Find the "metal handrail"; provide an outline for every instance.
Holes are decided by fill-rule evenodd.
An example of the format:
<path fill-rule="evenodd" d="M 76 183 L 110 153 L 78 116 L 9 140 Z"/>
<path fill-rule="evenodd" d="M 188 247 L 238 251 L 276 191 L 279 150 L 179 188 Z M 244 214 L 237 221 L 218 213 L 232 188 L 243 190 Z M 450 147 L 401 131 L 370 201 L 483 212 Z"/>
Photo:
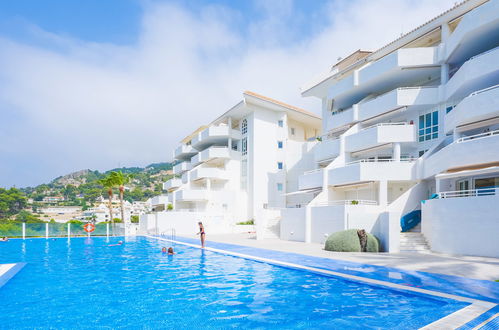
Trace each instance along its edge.
<path fill-rule="evenodd" d="M 316 169 L 307 171 L 306 171 L 303 173 L 304 175 L 311 174 L 315 173 L 320 172 L 324 169 L 321 168 Z"/>
<path fill-rule="evenodd" d="M 496 85 L 479 90 L 471 93 L 469 96 L 474 96 L 482 93 L 491 90 L 498 88 L 499 88 L 499 84 Z"/>
<path fill-rule="evenodd" d="M 417 160 L 418 159 L 408 158 L 401 158 L 400 160 L 396 160 L 391 158 L 389 159 L 362 159 L 346 163 L 345 166 L 359 163 L 375 163 L 396 162 L 413 162 Z"/>
<path fill-rule="evenodd" d="M 314 206 L 324 206 L 345 205 L 378 205 L 377 201 L 371 200 L 364 200 L 351 199 L 347 200 L 334 200 L 330 201 L 318 202 L 314 203 Z"/>
<path fill-rule="evenodd" d="M 399 126 L 414 125 L 407 122 L 396 122 L 392 123 L 388 122 L 390 123 L 380 123 L 369 126 L 361 129 L 360 131 L 361 131 L 377 127 L 386 126 Z"/>
<path fill-rule="evenodd" d="M 494 195 L 498 195 L 499 193 L 499 187 L 491 187 L 489 188 L 482 188 L 467 190 L 448 191 L 444 192 L 440 192 L 437 194 L 440 199 L 448 198 L 467 197 L 489 196 Z"/>
<path fill-rule="evenodd" d="M 460 143 L 478 139 L 480 139 L 492 136 L 499 135 L 499 130 L 495 130 L 487 132 L 486 132 L 469 136 L 462 137 L 456 140 L 455 143 Z"/>

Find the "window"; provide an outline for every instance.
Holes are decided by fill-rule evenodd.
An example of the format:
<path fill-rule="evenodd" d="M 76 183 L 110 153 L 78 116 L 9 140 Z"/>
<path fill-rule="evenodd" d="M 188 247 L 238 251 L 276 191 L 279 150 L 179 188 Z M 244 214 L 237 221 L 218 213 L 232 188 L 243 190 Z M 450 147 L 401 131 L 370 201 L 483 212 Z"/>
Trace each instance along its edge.
<path fill-rule="evenodd" d="M 247 134 L 248 125 L 247 124 L 247 119 L 243 119 L 241 126 L 241 133 L 243 134 Z"/>
<path fill-rule="evenodd" d="M 278 125 L 279 127 L 283 127 L 283 120 L 278 120 Z"/>
<path fill-rule="evenodd" d="M 428 150 L 420 150 L 418 154 L 419 156 L 420 157 L 424 155 Z"/>
<path fill-rule="evenodd" d="M 277 166 L 279 170 L 283 169 L 283 162 L 279 162 L 278 161 Z"/>
<path fill-rule="evenodd" d="M 277 142 L 278 148 L 278 149 L 282 149 L 283 147 L 283 141 L 279 141 Z"/>
<path fill-rule="evenodd" d="M 437 138 L 438 138 L 438 111 L 433 111 L 419 116 L 419 128 L 418 132 L 419 142 L 422 142 Z"/>
<path fill-rule="evenodd" d="M 283 189 L 283 184 L 281 183 L 277 183 L 277 191 L 282 191 Z"/>
<path fill-rule="evenodd" d="M 291 128 L 291 135 L 295 135 L 295 128 Z"/>
<path fill-rule="evenodd" d="M 247 153 L 247 139 L 245 136 L 242 140 L 241 144 L 242 150 L 242 155 L 246 155 Z"/>

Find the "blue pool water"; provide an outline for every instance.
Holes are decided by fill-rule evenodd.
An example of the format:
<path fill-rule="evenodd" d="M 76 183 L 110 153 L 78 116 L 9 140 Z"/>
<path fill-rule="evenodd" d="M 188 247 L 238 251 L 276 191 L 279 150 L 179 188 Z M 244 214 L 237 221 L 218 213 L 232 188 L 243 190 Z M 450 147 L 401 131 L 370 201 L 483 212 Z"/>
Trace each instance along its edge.
<path fill-rule="evenodd" d="M 0 328 L 135 328 L 167 328 L 188 329 L 198 327 L 219 329 L 224 328 L 306 328 L 417 328 L 434 321 L 464 307 L 465 303 L 400 292 L 249 260 L 181 245 L 173 246 L 179 253 L 174 256 L 164 256 L 160 251 L 165 242 L 141 237 L 126 240 L 123 246 L 109 246 L 105 238 L 83 238 L 47 240 L 43 239 L 15 240 L 0 244 L 0 263 L 27 262 L 26 266 L 0 289 Z M 120 240 L 112 237 L 111 243 Z"/>

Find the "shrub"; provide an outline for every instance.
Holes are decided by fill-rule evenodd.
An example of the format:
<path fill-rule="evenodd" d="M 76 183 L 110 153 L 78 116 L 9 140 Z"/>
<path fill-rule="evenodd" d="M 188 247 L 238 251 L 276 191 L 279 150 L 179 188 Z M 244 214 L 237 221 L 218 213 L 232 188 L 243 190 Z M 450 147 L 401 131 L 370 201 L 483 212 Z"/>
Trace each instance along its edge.
<path fill-rule="evenodd" d="M 139 216 L 137 215 L 132 215 L 130 219 L 131 219 L 131 223 L 139 223 Z"/>
<path fill-rule="evenodd" d="M 251 219 L 250 220 L 242 222 L 239 222 L 235 224 L 237 225 L 254 225 L 254 221 L 255 220 Z"/>
<path fill-rule="evenodd" d="M 173 210 L 173 206 L 170 202 L 167 206 L 167 211 L 169 211 Z"/>
<path fill-rule="evenodd" d="M 361 248 L 358 235 L 357 234 L 357 229 L 350 229 L 344 231 L 336 232 L 330 235 L 327 240 L 325 244 L 325 250 L 329 251 L 344 252 L 361 252 Z M 378 240 L 373 234 L 367 233 L 368 238 L 367 241 L 367 252 L 379 252 L 379 244 Z"/>

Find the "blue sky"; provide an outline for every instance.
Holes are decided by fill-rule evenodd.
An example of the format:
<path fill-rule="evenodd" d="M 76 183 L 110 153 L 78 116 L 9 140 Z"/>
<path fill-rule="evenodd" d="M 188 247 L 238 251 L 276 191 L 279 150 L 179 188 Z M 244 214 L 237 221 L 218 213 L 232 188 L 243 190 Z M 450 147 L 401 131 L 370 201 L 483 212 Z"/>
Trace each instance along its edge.
<path fill-rule="evenodd" d="M 40 184 L 67 173 L 85 168 L 103 170 L 119 166 L 142 166 L 154 162 L 171 161 L 173 149 L 182 138 L 200 125 L 207 123 L 239 101 L 244 90 L 251 90 L 320 113 L 320 101 L 300 96 L 300 87 L 329 68 L 338 58 L 358 49 L 374 50 L 452 6 L 453 0 L 363 0 L 335 1 L 331 0 L 175 1 L 133 0 L 17 0 L 0 2 L 0 186 L 24 186 Z"/>

